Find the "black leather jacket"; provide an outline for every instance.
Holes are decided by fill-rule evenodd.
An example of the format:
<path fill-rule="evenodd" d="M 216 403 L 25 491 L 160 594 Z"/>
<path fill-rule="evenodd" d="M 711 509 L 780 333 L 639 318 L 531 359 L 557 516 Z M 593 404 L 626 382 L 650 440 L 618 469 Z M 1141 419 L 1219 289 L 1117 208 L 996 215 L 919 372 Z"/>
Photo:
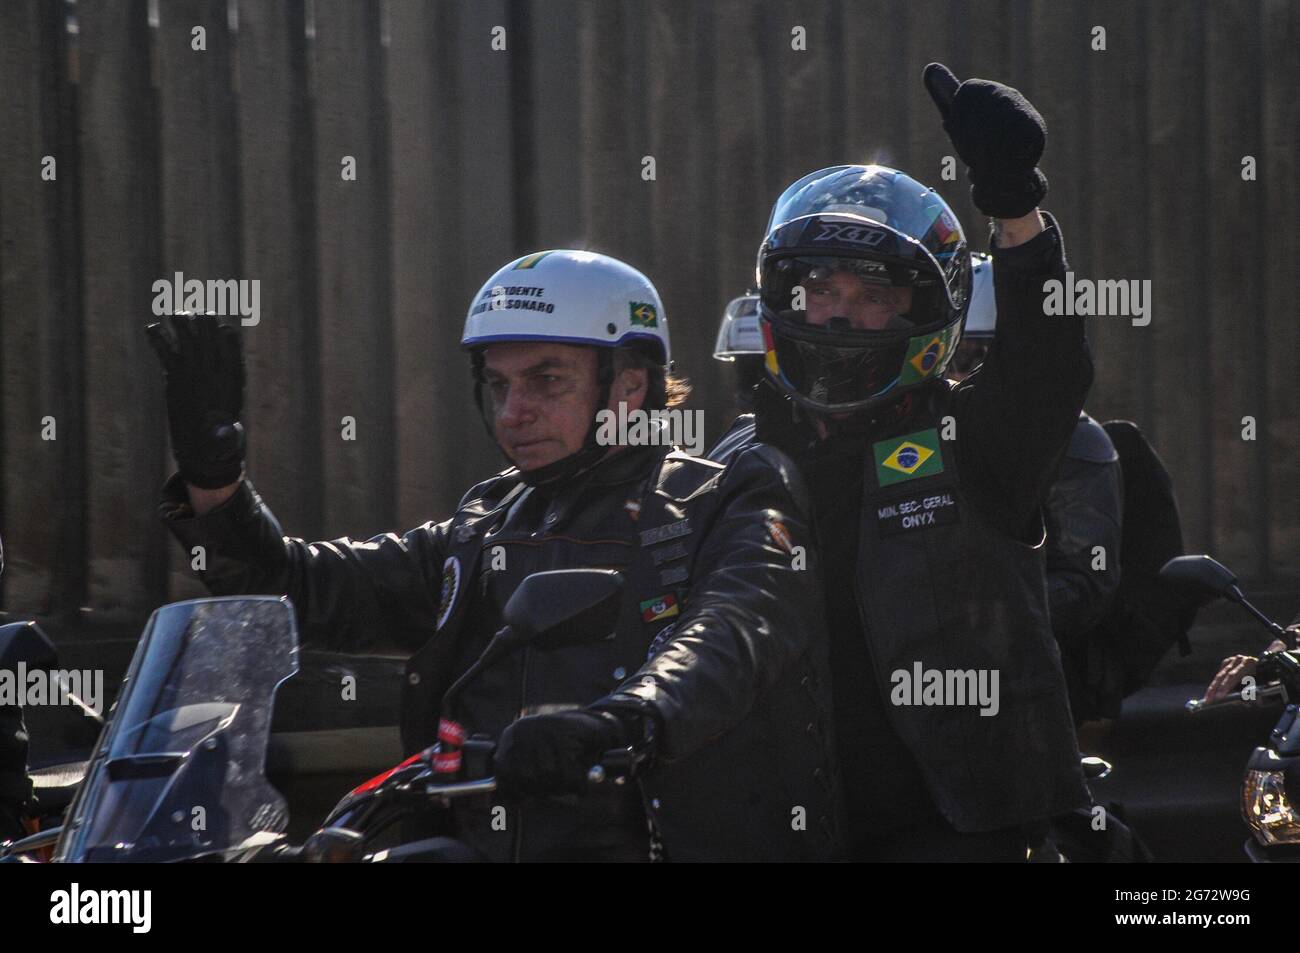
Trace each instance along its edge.
<path fill-rule="evenodd" d="M 1102 426 L 1083 412 L 1061 463 L 1060 473 L 1049 494 L 1045 508 L 1048 537 L 1046 553 L 1047 580 L 1053 630 L 1063 650 L 1076 646 L 1104 617 L 1120 581 L 1120 552 L 1123 481 L 1117 452 Z M 1104 564 L 1093 551 L 1098 545 L 1104 549 Z"/>
<path fill-rule="evenodd" d="M 1082 412 L 1043 511 L 1047 527 L 1046 576 L 1053 632 L 1060 647 L 1075 723 L 1091 718 L 1117 716 L 1123 685 L 1122 665 L 1099 626 L 1112 604 L 1121 580 L 1123 479 L 1117 451 L 1101 425 Z"/>
<path fill-rule="evenodd" d="M 623 617 L 613 638 L 594 645 L 516 654 L 472 684 L 453 715 L 472 733 L 494 736 L 520 715 L 590 704 L 649 711 L 662 727 L 655 763 L 636 786 L 575 798 L 540 799 L 509 808 L 502 831 L 489 804 L 457 810 L 459 833 L 492 859 L 639 859 L 648 855 L 647 813 L 671 860 L 827 859 L 836 851 L 835 793 L 818 576 L 801 548 L 809 538 L 792 464 L 771 448 L 755 447 L 726 466 L 653 447 L 615 454 L 550 495 L 525 485 L 511 469 L 470 490 L 451 519 L 363 542 L 346 539 L 313 543 L 286 537 L 247 480 L 225 505 L 195 519 L 177 476 L 165 488 L 164 518 L 185 547 L 206 546 L 205 584 L 215 593 L 287 593 L 297 608 L 303 641 L 351 651 L 365 650 L 383 635 L 396 637 L 413 650 L 403 691 L 403 740 L 409 752 L 433 742 L 442 692 L 480 652 L 513 588 L 529 573 L 556 568 L 619 568 L 626 576 Z"/>

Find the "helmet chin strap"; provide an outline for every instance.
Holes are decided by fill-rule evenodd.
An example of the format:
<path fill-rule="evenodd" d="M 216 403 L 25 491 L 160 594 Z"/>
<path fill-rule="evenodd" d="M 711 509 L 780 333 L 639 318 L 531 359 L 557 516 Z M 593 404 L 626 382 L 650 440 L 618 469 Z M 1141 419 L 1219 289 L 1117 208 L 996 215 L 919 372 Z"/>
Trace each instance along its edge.
<path fill-rule="evenodd" d="M 597 443 L 598 426 L 595 415 L 608 405 L 613 377 L 613 363 L 611 350 L 600 347 L 597 351 L 597 378 L 599 391 L 591 422 L 582 446 L 572 454 L 544 466 L 528 470 L 519 469 L 524 484 L 535 487 L 557 486 L 575 477 L 600 462 L 611 448 Z M 475 375 L 475 401 L 489 435 L 510 464 L 517 465 L 503 449 L 494 432 L 482 399 L 482 351 L 475 350 L 472 357 Z"/>

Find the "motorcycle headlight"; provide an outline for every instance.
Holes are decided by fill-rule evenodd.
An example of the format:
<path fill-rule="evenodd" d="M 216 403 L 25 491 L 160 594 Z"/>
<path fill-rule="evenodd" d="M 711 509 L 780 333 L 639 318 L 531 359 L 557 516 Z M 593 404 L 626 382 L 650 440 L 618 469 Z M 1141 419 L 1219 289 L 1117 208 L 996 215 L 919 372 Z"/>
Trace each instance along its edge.
<path fill-rule="evenodd" d="M 1258 842 L 1265 846 L 1288 844 L 1300 844 L 1300 814 L 1297 810 L 1297 799 L 1288 794 L 1289 785 L 1299 791 L 1297 768 L 1300 764 L 1300 759 L 1281 758 L 1273 751 L 1262 748 L 1256 750 L 1247 766 L 1242 788 L 1242 810 L 1244 819 Z"/>

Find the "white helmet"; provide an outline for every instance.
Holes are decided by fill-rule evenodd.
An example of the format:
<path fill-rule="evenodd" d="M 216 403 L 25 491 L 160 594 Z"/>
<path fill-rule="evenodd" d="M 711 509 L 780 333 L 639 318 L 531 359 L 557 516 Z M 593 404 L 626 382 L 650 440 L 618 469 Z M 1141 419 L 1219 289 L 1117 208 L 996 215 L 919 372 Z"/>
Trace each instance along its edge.
<path fill-rule="evenodd" d="M 759 294 L 748 293 L 732 299 L 725 309 L 715 342 L 713 357 L 719 361 L 734 362 L 737 357 L 754 356 L 761 357 L 765 352 L 759 321 Z"/>
<path fill-rule="evenodd" d="M 642 348 L 669 371 L 671 358 L 667 320 L 658 291 L 644 274 L 619 260 L 597 253 L 572 250 L 549 250 L 526 255 L 498 270 L 482 287 L 470 304 L 460 344 L 468 350 L 498 341 L 551 341 L 608 348 L 631 345 Z"/>
<path fill-rule="evenodd" d="M 963 332 L 965 337 L 977 339 L 991 339 L 995 332 L 997 315 L 993 281 L 992 259 L 985 253 L 972 254 L 972 292 Z"/>

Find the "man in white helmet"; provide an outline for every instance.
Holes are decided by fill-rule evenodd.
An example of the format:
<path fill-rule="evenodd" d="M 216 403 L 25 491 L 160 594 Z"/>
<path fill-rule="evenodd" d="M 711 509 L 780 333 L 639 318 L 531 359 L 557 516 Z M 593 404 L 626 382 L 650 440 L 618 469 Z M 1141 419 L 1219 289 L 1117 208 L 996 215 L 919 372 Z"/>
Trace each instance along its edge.
<path fill-rule="evenodd" d="M 801 558 L 806 531 L 790 463 L 769 448 L 755 446 L 724 466 L 661 446 L 606 446 L 595 418 L 601 409 L 656 410 L 681 399 L 685 385 L 671 377 L 667 320 L 660 298 L 645 276 L 622 262 L 586 251 L 547 251 L 519 258 L 491 276 L 471 303 L 462 340 L 473 362 L 476 401 L 494 439 L 513 466 L 468 491 L 452 518 L 370 540 L 309 543 L 286 536 L 243 475 L 242 366 L 237 332 L 209 317 L 172 316 L 149 329 L 165 369 L 173 447 L 180 472 L 165 487 L 164 519 L 186 548 L 206 547 L 205 583 L 214 593 L 284 593 L 295 603 L 304 640 L 355 651 L 389 634 L 412 648 L 402 700 L 403 742 L 409 754 L 433 745 L 442 730 L 497 738 L 496 776 L 514 795 L 503 826 L 492 803 L 456 808 L 454 833 L 491 860 L 638 860 L 664 851 L 669 859 L 825 859 L 833 854 L 836 835 L 819 579 Z M 467 670 L 502 623 L 502 609 L 525 575 L 561 568 L 614 568 L 625 574 L 624 606 L 618 627 L 606 641 L 554 651 L 515 653 L 468 685 L 451 712 L 438 710 L 446 687 Z M 632 745 L 650 759 L 637 784 L 588 790 L 587 770 L 607 749 Z"/>

